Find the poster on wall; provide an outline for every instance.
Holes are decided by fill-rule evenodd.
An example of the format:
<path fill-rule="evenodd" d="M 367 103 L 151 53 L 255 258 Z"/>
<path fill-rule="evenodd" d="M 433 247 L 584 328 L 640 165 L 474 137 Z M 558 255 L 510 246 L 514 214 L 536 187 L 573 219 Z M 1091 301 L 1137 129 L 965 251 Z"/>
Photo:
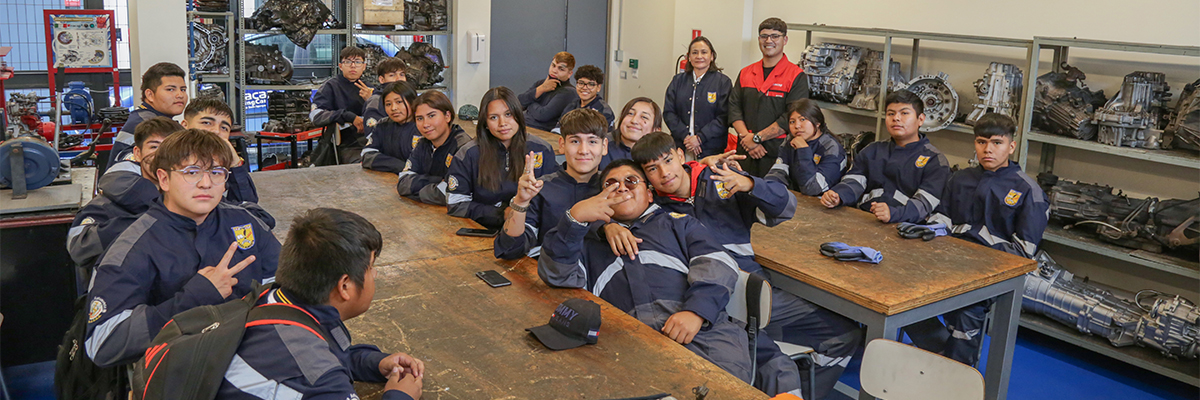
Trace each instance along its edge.
<path fill-rule="evenodd" d="M 111 38 L 113 26 L 110 15 L 78 14 L 53 14 L 49 16 L 48 26 L 51 52 L 49 55 L 54 68 L 113 68 Z"/>

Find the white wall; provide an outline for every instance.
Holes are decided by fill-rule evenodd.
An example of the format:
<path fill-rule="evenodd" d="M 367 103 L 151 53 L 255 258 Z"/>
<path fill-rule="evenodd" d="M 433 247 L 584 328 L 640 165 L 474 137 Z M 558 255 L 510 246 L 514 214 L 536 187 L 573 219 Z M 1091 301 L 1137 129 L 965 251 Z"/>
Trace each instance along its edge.
<path fill-rule="evenodd" d="M 141 84 L 141 73 L 154 64 L 161 62 L 173 62 L 188 72 L 188 46 L 186 9 L 179 5 L 182 3 L 157 0 L 130 0 L 128 12 L 130 24 L 130 56 L 134 106 L 140 104 L 142 92 L 138 89 Z M 184 80 L 190 83 L 190 77 Z"/>
<path fill-rule="evenodd" d="M 491 0 L 455 0 L 452 11 L 454 43 L 451 73 L 455 89 L 449 96 L 456 108 L 466 104 L 477 104 L 484 94 L 490 87 L 490 51 L 491 33 Z M 487 36 L 488 49 L 485 49 L 483 62 L 476 64 L 467 63 L 468 51 L 471 45 L 470 39 L 467 34 L 468 31 L 477 31 Z"/>

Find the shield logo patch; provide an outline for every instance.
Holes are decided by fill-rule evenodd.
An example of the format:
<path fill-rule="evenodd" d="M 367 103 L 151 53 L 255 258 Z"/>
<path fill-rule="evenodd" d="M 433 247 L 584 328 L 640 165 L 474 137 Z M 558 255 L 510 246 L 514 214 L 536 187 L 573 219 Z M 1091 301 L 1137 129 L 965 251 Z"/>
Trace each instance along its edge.
<path fill-rule="evenodd" d="M 915 166 L 919 168 L 923 168 L 927 163 L 930 158 L 929 156 L 919 156 L 915 163 Z"/>
<path fill-rule="evenodd" d="M 731 198 L 732 194 L 725 186 L 723 181 L 714 181 L 716 190 L 718 195 L 720 199 L 726 199 Z"/>
<path fill-rule="evenodd" d="M 708 92 L 707 95 L 707 99 L 710 104 L 712 104 L 716 102 L 717 98 L 717 93 L 715 92 Z"/>
<path fill-rule="evenodd" d="M 248 223 L 240 226 L 235 226 L 231 228 L 235 236 L 236 242 L 239 248 L 243 250 L 251 248 L 254 244 L 255 240 L 252 225 Z"/>
<path fill-rule="evenodd" d="M 453 176 L 449 176 L 447 180 L 448 188 L 449 191 L 453 191 L 457 189 L 458 183 L 456 177 Z"/>
<path fill-rule="evenodd" d="M 819 164 L 821 159 L 821 155 L 817 154 L 816 153 L 813 157 L 813 160 L 814 164 Z"/>
<path fill-rule="evenodd" d="M 420 136 L 414 136 L 412 140 L 412 147 L 415 148 L 421 138 Z"/>
<path fill-rule="evenodd" d="M 447 155 L 445 162 L 446 167 L 449 168 L 451 164 L 453 157 L 453 155 Z"/>
<path fill-rule="evenodd" d="M 541 168 L 543 164 L 543 157 L 542 153 L 536 153 L 534 154 L 533 163 L 533 168 Z"/>
<path fill-rule="evenodd" d="M 1013 190 L 1010 190 L 1006 196 L 1004 202 L 1009 206 L 1015 206 L 1018 202 L 1023 194 L 1024 193 Z"/>

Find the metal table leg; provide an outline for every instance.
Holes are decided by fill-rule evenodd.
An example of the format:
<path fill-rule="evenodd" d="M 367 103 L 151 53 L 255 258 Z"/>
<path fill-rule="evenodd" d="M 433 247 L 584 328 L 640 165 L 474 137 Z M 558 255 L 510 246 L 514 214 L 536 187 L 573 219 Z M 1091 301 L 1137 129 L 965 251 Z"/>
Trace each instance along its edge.
<path fill-rule="evenodd" d="M 290 157 L 291 161 L 288 168 L 297 168 L 298 156 L 298 142 L 296 134 L 289 137 L 290 150 L 291 152 Z"/>
<path fill-rule="evenodd" d="M 1017 333 L 1024 287 L 1024 275 L 998 284 L 1005 286 L 1006 291 L 997 298 L 994 314 L 994 322 L 985 377 L 985 399 L 994 399 L 1001 400 L 1006 399 Z"/>

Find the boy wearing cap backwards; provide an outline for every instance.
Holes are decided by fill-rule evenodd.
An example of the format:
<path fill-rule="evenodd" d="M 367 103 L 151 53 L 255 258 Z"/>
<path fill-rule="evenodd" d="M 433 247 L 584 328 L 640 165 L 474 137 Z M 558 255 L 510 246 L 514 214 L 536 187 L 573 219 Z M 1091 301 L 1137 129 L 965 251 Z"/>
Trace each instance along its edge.
<path fill-rule="evenodd" d="M 864 148 L 854 159 L 853 165 L 840 182 L 822 195 L 821 203 L 830 209 L 844 204 L 855 205 L 862 210 L 872 212 L 878 220 L 884 223 L 917 222 L 926 219 L 941 202 L 940 198 L 950 171 L 946 158 L 919 130 L 925 119 L 923 100 L 908 90 L 899 90 L 888 95 L 885 100 L 886 113 L 885 122 L 892 141 L 873 143 Z"/>
<path fill-rule="evenodd" d="M 354 213 L 330 208 L 310 209 L 295 219 L 280 253 L 277 287 L 270 289 L 259 298 L 258 305 L 280 303 L 295 306 L 310 314 L 335 340 L 337 347 L 304 327 L 278 324 L 247 327 L 237 352 L 225 375 L 217 397 L 225 399 L 255 397 L 259 398 L 358 399 L 352 381 L 386 382 L 382 400 L 409 400 L 420 399 L 425 368 L 422 362 L 404 353 L 385 354 L 373 345 L 361 344 L 353 345 L 345 322 L 369 310 L 374 295 L 376 270 L 373 264 L 382 247 L 382 236 L 369 221 Z"/>
<path fill-rule="evenodd" d="M 730 320 L 724 310 L 737 279 L 736 264 L 708 234 L 699 221 L 685 214 L 671 213 L 655 205 L 641 169 L 632 160 L 617 160 L 608 165 L 601 175 L 604 188 L 600 194 L 575 204 L 563 216 L 558 225 L 545 235 L 538 268 L 539 276 L 550 286 L 586 289 L 744 381 L 751 382 L 751 364 L 746 331 Z M 590 226 L 615 220 L 644 239 L 639 256 L 635 259 L 615 255 L 605 241 L 588 233 Z"/>
<path fill-rule="evenodd" d="M 600 163 L 608 151 L 608 125 L 604 116 L 595 110 L 584 108 L 568 112 L 562 117 L 559 144 L 567 161 L 559 171 L 543 176 L 539 179 L 534 177 L 532 154 L 526 155 L 526 169 L 518 183 L 518 191 L 510 203 L 502 231 L 494 239 L 494 253 L 497 258 L 516 259 L 526 256 L 537 258 L 540 254 L 544 233 L 557 226 L 564 212 L 580 201 L 596 195 L 600 190 L 598 171 Z"/>
<path fill-rule="evenodd" d="M 154 154 L 151 167 L 162 195 L 112 243 L 96 268 L 89 291 L 88 333 L 84 346 L 88 356 L 100 367 L 110 367 L 130 362 L 141 356 L 162 327 L 176 314 L 198 306 L 218 304 L 249 293 L 253 281 L 273 282 L 279 253 L 279 244 L 266 225 L 244 208 L 219 201 L 233 156 L 227 143 L 215 134 L 197 129 L 189 129 L 171 134 Z"/>
<path fill-rule="evenodd" d="M 186 91 L 188 86 L 185 80 L 185 71 L 174 63 L 162 62 L 154 65 L 147 69 L 141 78 L 142 104 L 134 109 L 114 139 L 107 164 L 110 168 L 119 161 L 125 160 L 131 153 L 137 126 L 142 122 L 159 116 L 172 118 L 182 113 L 188 101 Z"/>
<path fill-rule="evenodd" d="M 729 153 L 707 158 L 701 161 L 684 162 L 684 153 L 669 134 L 656 132 L 643 137 L 632 149 L 633 160 L 641 165 L 656 194 L 654 203 L 670 211 L 692 215 L 708 228 L 716 242 L 732 255 L 741 271 L 768 278 L 760 265 L 755 261 L 751 238 L 751 228 L 756 223 L 773 226 L 788 220 L 795 214 L 796 199 L 783 183 L 752 176 L 730 166 L 737 157 Z M 763 389 L 769 393 L 789 392 L 800 388 L 800 375 L 793 362 L 782 354 L 772 338 L 811 347 L 817 351 L 817 382 L 813 385 L 818 399 L 831 390 L 858 346 L 859 331 L 853 321 L 816 306 L 801 298 L 776 288 L 773 292 L 772 321 L 758 343 L 758 361 L 763 377 Z M 640 258 L 645 236 L 632 233 L 619 225 L 609 224 L 605 229 L 606 236 L 618 252 Z"/>
<path fill-rule="evenodd" d="M 1008 161 L 1016 146 L 1013 140 L 1017 125 L 1009 116 L 988 112 L 975 125 L 975 151 L 979 166 L 958 171 L 947 182 L 943 201 L 926 223 L 942 225 L 941 235 L 947 230 L 954 236 L 1026 258 L 1032 258 L 1035 254 L 1048 221 L 1048 200 L 1036 181 L 1021 171 L 1019 165 Z M 943 315 L 945 326 L 936 317 L 905 328 L 916 345 L 968 365 L 975 365 L 982 342 L 982 328 L 985 315 L 993 300 L 989 299 Z"/>

